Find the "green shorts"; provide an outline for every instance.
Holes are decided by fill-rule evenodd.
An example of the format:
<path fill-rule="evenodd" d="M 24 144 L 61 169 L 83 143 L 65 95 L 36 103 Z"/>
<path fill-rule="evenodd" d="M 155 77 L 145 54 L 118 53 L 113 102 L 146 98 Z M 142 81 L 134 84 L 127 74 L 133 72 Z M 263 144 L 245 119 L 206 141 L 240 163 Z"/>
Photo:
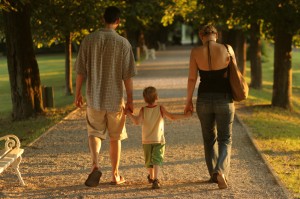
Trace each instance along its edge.
<path fill-rule="evenodd" d="M 165 144 L 161 144 L 159 143 L 157 144 L 143 144 L 144 153 L 145 161 L 145 166 L 148 168 L 153 168 L 153 165 L 157 165 L 161 166 L 163 162 L 164 155 L 165 149 Z"/>

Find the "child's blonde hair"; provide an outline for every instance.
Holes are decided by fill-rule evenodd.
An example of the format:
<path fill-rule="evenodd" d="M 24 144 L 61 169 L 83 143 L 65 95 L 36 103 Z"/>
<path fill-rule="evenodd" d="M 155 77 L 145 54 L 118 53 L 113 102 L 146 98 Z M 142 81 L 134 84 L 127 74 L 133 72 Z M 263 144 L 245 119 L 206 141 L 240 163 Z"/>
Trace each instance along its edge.
<path fill-rule="evenodd" d="M 143 96 L 146 103 L 151 104 L 152 104 L 157 100 L 158 96 L 157 91 L 155 87 L 149 86 L 150 87 L 146 87 L 143 91 Z"/>

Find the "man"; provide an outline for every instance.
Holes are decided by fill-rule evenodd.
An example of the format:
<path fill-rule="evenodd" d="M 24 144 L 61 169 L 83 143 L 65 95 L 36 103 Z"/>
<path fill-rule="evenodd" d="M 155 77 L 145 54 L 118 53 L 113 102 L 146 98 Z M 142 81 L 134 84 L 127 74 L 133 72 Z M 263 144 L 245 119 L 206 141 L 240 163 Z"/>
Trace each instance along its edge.
<path fill-rule="evenodd" d="M 123 81 L 125 86 L 127 97 L 127 101 L 125 106 L 125 110 L 133 111 L 133 101 L 132 92 L 133 88 L 132 77 L 136 75 L 135 63 L 131 46 L 126 39 L 117 34 L 115 30 L 120 23 L 120 11 L 117 7 L 111 6 L 105 9 L 104 15 L 105 27 L 86 36 L 82 42 L 80 48 L 75 65 L 75 69 L 77 73 L 76 82 L 76 88 L 75 105 L 80 108 L 84 102 L 81 93 L 82 83 L 86 80 L 86 90 L 87 112 L 86 116 L 89 146 L 92 158 L 92 171 L 89 175 L 85 183 L 86 186 L 97 186 L 102 175 L 99 163 L 99 155 L 101 147 L 101 143 L 108 135 L 110 139 L 110 156 L 112 168 L 112 175 L 111 184 L 115 185 L 124 183 L 125 179 L 120 175 L 118 170 L 119 166 L 121 149 L 121 140 L 126 139 L 127 135 L 125 127 L 125 120 L 123 94 Z"/>

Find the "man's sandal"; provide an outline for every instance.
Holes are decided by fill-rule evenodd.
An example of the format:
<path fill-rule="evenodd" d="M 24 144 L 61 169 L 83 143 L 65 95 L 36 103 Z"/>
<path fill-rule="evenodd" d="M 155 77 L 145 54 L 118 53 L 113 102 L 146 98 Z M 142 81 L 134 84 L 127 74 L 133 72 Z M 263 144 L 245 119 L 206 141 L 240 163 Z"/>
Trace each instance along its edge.
<path fill-rule="evenodd" d="M 100 170 L 96 169 L 92 171 L 89 175 L 86 181 L 85 180 L 85 185 L 89 187 L 95 187 L 99 185 L 100 179 L 102 175 L 102 172 Z"/>
<path fill-rule="evenodd" d="M 127 181 L 121 176 L 120 175 L 120 180 L 118 181 L 111 181 L 110 184 L 113 185 L 119 185 L 124 183 Z"/>

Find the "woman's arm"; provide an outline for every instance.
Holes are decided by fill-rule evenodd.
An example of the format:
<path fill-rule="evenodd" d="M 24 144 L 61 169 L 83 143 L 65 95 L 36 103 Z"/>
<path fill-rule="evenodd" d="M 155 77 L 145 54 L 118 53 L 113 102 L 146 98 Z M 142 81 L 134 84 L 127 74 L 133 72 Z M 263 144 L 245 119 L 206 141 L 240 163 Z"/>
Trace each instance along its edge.
<path fill-rule="evenodd" d="M 192 99 L 196 82 L 197 80 L 197 75 L 198 67 L 196 61 L 194 57 L 194 52 L 193 50 L 191 51 L 190 60 L 189 73 L 187 85 L 187 94 L 186 105 L 184 111 L 186 114 L 188 111 L 192 111 L 193 113 L 193 104 Z"/>

